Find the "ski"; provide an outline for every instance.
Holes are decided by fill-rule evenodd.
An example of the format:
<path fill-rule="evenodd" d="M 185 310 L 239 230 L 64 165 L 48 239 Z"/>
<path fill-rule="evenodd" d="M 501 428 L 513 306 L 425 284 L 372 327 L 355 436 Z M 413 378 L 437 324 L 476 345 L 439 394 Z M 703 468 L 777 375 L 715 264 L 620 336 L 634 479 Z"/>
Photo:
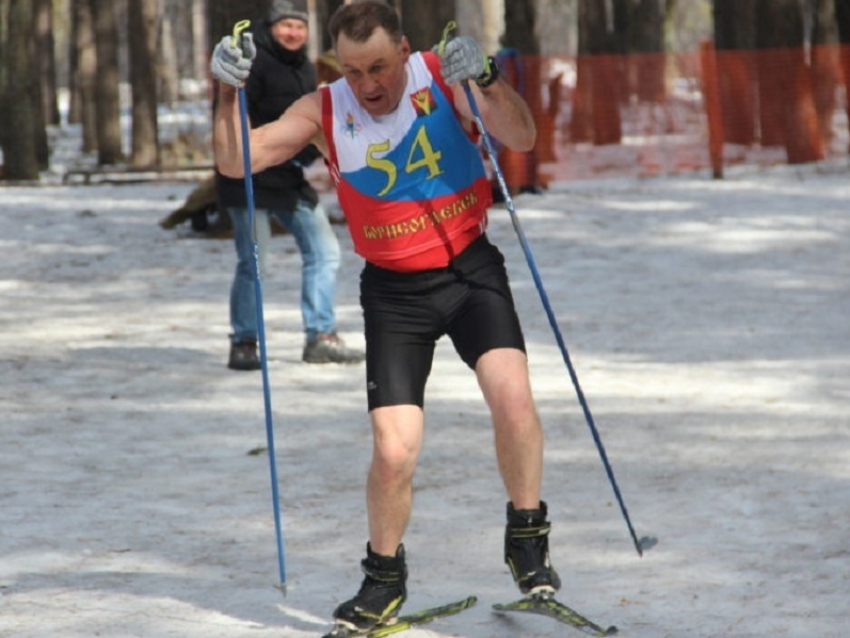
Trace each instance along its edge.
<path fill-rule="evenodd" d="M 367 630 L 359 630 L 343 624 L 338 624 L 322 638 L 379 638 L 407 630 L 413 627 L 431 622 L 436 619 L 458 614 L 474 605 L 478 601 L 474 595 L 461 600 L 440 606 L 425 609 L 400 616 L 390 621 Z"/>
<path fill-rule="evenodd" d="M 523 612 L 543 615 L 569 625 L 582 632 L 594 636 L 612 636 L 619 630 L 614 626 L 609 626 L 607 629 L 593 622 L 568 606 L 556 600 L 550 596 L 540 595 L 533 595 L 510 603 L 493 605 L 493 609 L 498 613 L 517 612 Z"/>

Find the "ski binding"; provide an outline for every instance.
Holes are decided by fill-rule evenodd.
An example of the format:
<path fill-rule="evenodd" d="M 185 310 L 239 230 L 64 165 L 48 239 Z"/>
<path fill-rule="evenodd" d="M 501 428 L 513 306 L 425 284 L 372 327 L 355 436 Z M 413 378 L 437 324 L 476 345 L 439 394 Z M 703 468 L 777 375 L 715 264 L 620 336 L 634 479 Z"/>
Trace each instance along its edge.
<path fill-rule="evenodd" d="M 379 638 L 410 629 L 416 626 L 428 623 L 439 618 L 455 615 L 473 606 L 478 600 L 474 595 L 459 601 L 406 614 L 390 620 L 386 623 L 380 624 L 370 629 L 361 630 L 342 623 L 337 623 L 333 629 L 322 638 Z"/>

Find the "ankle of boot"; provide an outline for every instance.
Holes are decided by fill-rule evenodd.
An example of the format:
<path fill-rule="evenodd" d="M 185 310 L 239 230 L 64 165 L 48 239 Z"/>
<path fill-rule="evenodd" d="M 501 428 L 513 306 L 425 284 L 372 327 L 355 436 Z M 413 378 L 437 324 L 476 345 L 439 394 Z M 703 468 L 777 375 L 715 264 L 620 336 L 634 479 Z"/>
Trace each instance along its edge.
<path fill-rule="evenodd" d="M 366 575 L 376 580 L 387 582 L 399 581 L 404 582 L 407 575 L 405 555 L 405 550 L 403 544 L 398 547 L 394 556 L 385 556 L 373 552 L 371 545 L 367 543 L 367 556 L 361 563 L 361 567 Z"/>
<path fill-rule="evenodd" d="M 548 512 L 548 508 L 545 501 L 540 501 L 540 506 L 536 509 L 515 509 L 512 502 L 507 502 L 507 519 L 509 527 L 527 527 L 539 525 L 546 522 Z"/>

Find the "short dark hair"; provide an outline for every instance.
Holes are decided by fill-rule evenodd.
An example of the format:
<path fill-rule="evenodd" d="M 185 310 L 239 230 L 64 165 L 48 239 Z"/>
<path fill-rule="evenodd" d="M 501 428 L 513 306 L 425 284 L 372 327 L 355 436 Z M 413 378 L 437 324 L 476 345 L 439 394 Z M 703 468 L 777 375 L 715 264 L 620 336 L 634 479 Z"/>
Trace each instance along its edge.
<path fill-rule="evenodd" d="M 348 4 L 342 5 L 332 16 L 329 23 L 329 30 L 334 46 L 336 45 L 339 35 L 343 34 L 355 42 L 364 42 L 368 40 L 377 28 L 382 28 L 394 42 L 400 42 L 403 36 L 400 18 L 395 9 L 382 0 L 355 0 Z"/>

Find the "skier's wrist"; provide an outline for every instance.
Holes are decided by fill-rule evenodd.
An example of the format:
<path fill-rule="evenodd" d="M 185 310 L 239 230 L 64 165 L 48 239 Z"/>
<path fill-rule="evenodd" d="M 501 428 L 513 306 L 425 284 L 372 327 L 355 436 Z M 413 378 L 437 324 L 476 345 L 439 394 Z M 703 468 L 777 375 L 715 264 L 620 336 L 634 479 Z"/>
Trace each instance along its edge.
<path fill-rule="evenodd" d="M 480 76 L 477 77 L 475 81 L 478 86 L 483 89 L 489 87 L 497 81 L 500 76 L 500 70 L 495 58 L 493 56 L 489 56 L 484 59 L 486 60 L 485 69 Z"/>
<path fill-rule="evenodd" d="M 219 94 L 220 98 L 226 100 L 231 101 L 235 101 L 238 91 L 237 87 L 224 82 L 218 82 L 219 90 Z"/>

